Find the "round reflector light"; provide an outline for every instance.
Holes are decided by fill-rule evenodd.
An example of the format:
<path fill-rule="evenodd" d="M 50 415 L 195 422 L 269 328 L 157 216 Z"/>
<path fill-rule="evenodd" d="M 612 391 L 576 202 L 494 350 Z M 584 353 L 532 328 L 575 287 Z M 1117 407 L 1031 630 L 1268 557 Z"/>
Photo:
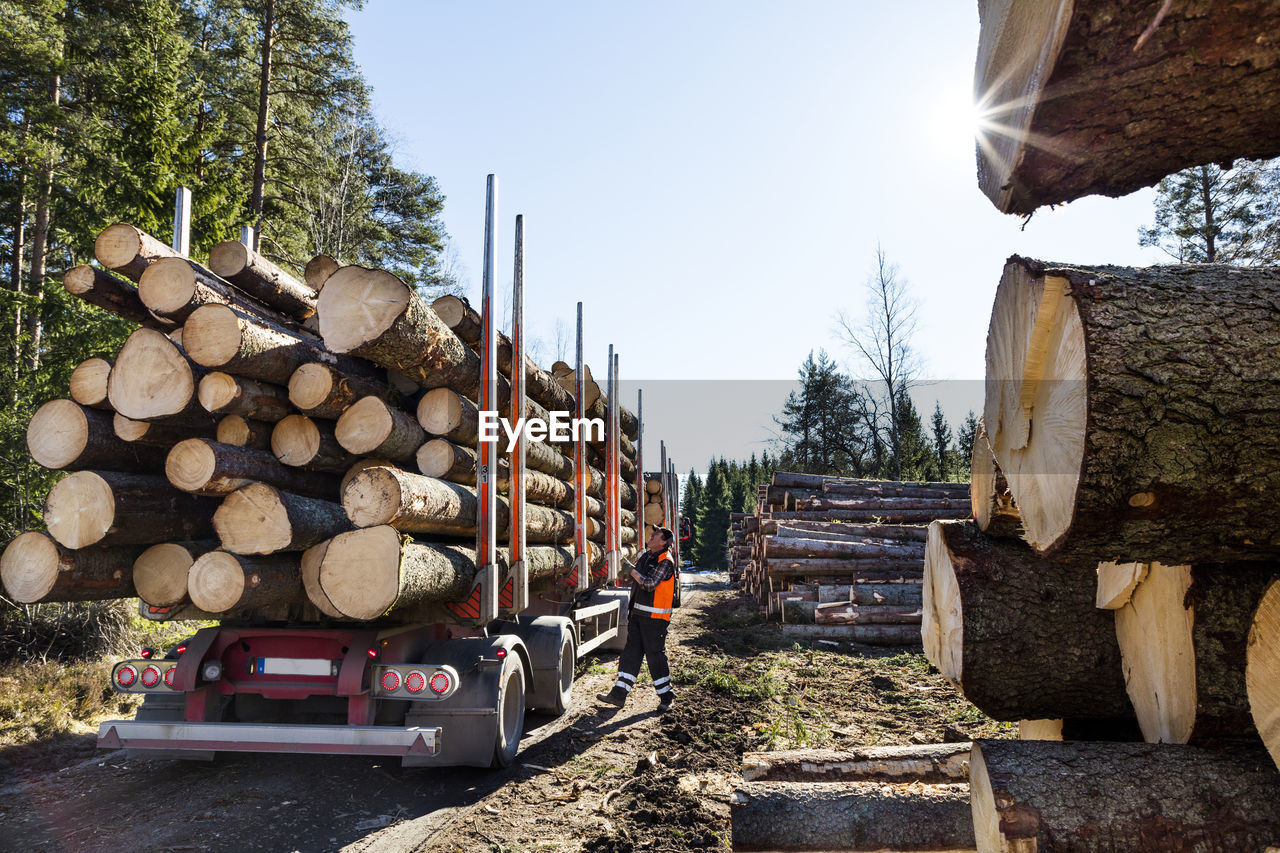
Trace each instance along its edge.
<path fill-rule="evenodd" d="M 389 692 L 394 691 L 399 688 L 401 680 L 399 674 L 393 670 L 389 670 L 384 672 L 381 678 L 381 684 L 383 689 Z"/>
<path fill-rule="evenodd" d="M 142 684 L 146 687 L 153 687 L 157 685 L 161 679 L 162 674 L 159 668 L 153 665 L 149 665 L 142 670 L 141 677 Z"/>
<path fill-rule="evenodd" d="M 427 686 L 427 679 L 424 673 L 415 669 L 409 673 L 405 679 L 405 688 L 411 693 L 419 693 Z"/>
<path fill-rule="evenodd" d="M 174 679 L 176 675 L 176 667 L 167 668 L 164 673 L 163 680 L 167 687 L 174 687 Z"/>
<path fill-rule="evenodd" d="M 430 678 L 430 687 L 433 692 L 440 694 L 447 692 L 450 687 L 450 680 L 448 675 L 443 672 L 437 672 Z"/>
<path fill-rule="evenodd" d="M 122 687 L 129 687 L 137 680 L 137 670 L 133 667 L 129 665 L 124 665 L 117 669 L 116 676 L 117 684 Z"/>

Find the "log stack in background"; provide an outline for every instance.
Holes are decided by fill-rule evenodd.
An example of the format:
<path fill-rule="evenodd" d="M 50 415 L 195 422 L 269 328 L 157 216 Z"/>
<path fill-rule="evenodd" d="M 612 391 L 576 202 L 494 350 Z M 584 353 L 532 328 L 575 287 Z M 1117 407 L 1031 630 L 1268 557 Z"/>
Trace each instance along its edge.
<path fill-rule="evenodd" d="M 185 618 L 396 620 L 447 618 L 440 606 L 466 599 L 475 575 L 478 316 L 464 301 L 451 296 L 440 302 L 442 316 L 391 273 L 324 262 L 324 276 L 297 277 L 236 242 L 218 244 L 207 267 L 183 258 L 132 225 L 116 224 L 101 233 L 95 251 L 105 269 L 79 266 L 65 276 L 68 290 L 141 326 L 111 358 L 91 357 L 73 373 L 69 399 L 49 401 L 36 412 L 27 434 L 31 455 L 41 466 L 69 472 L 49 493 L 45 513 L 48 531 L 23 533 L 0 556 L 0 579 L 18 603 L 140 597 L 145 607 Z M 532 593 L 556 597 L 573 564 L 573 446 L 535 441 L 529 449 L 527 526 Z M 587 505 L 592 565 L 604 560 L 603 442 L 591 446 Z M 526 359 L 531 416 L 575 408 L 572 394 L 548 372 Z M 621 491 L 624 556 L 634 554 L 640 506 L 629 482 Z M 634 473 L 635 416 L 622 409 L 621 467 Z M 507 539 L 507 482 L 499 484 L 499 540 Z M 499 370 L 510 371 L 511 346 L 502 340 Z M 607 402 L 597 387 L 587 410 L 602 411 Z M 503 378 L 501 408 L 509 409 L 509 383 Z"/>
<path fill-rule="evenodd" d="M 757 599 L 768 617 L 780 619 L 792 633 L 887 645 L 920 643 L 923 568 L 927 522 L 937 519 L 964 518 L 971 514 L 966 483 L 921 483 L 868 480 L 777 472 L 768 486 L 762 486 L 756 514 L 732 514 L 728 557 L 732 578 Z"/>

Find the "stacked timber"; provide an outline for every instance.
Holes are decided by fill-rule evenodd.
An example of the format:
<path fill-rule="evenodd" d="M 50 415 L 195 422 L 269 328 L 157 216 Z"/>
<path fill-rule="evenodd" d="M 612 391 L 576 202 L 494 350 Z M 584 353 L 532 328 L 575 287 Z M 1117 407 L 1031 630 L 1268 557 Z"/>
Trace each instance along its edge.
<path fill-rule="evenodd" d="M 38 409 L 26 434 L 32 459 L 47 468 L 67 472 L 44 501 L 47 530 L 22 533 L 0 555 L 0 580 L 18 603 L 139 597 L 145 610 L 180 618 L 392 620 L 462 618 L 476 577 L 478 335 L 458 334 L 394 274 L 318 261 L 315 276 L 299 277 L 236 242 L 216 245 L 206 266 L 180 256 L 134 226 L 117 223 L 100 234 L 95 251 L 103 268 L 79 266 L 65 276 L 68 291 L 140 325 L 116 354 L 88 359 L 73 372 L 68 399 L 52 400 Z M 538 440 L 529 444 L 526 484 L 527 563 L 533 592 L 555 597 L 571 595 L 574 490 L 571 445 Z M 590 567 L 603 566 L 605 458 L 596 446 L 586 495 Z M 530 414 L 546 417 L 548 408 L 573 411 L 573 396 L 529 360 Z M 621 489 L 624 556 L 636 547 L 639 508 L 634 486 Z M 501 477 L 497 527 L 501 544 L 509 536 L 508 478 Z M 622 462 L 635 472 L 633 441 L 621 437 Z M 624 410 L 620 423 L 635 437 L 636 418 Z M 509 385 L 504 381 L 503 415 L 509 410 Z M 506 548 L 499 547 L 498 562 L 505 570 Z M 455 324 L 476 320 L 468 309 Z"/>
<path fill-rule="evenodd" d="M 782 620 L 788 633 L 889 645 L 919 643 L 923 599 L 922 584 L 927 524 L 931 520 L 969 517 L 968 484 L 878 481 L 776 471 L 770 485 L 760 487 L 758 512 L 731 516 L 729 555 L 730 575 L 759 601 L 766 616 Z"/>

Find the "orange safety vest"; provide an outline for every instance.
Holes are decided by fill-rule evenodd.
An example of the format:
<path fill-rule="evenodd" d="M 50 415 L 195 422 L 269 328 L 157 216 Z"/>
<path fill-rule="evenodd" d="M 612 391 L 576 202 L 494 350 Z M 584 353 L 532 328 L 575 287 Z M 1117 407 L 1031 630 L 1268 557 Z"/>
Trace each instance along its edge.
<path fill-rule="evenodd" d="M 675 587 L 674 562 L 669 551 L 663 551 L 658 558 L 659 565 L 665 560 L 672 561 L 671 574 L 663 580 L 652 590 L 646 590 L 633 583 L 631 594 L 631 610 L 652 618 L 670 621 L 672 613 Z"/>

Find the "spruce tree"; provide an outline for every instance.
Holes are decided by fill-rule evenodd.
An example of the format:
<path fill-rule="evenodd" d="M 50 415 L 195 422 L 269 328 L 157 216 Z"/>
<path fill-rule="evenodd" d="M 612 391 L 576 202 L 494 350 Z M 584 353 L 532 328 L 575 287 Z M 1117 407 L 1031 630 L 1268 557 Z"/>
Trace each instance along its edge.
<path fill-rule="evenodd" d="M 951 445 L 952 439 L 952 432 L 938 401 L 935 401 L 935 410 L 931 419 L 931 430 L 933 442 L 935 472 L 937 477 L 931 475 L 928 479 L 942 481 L 950 479 L 953 463 L 954 449 Z"/>
<path fill-rule="evenodd" d="M 978 428 L 978 420 L 973 411 L 970 410 L 957 432 L 957 455 L 961 466 L 959 470 L 963 473 L 962 479 L 968 479 L 971 475 L 971 463 L 973 452 L 973 446 L 976 439 Z"/>
<path fill-rule="evenodd" d="M 1155 221 L 1151 227 L 1139 229 L 1139 245 L 1158 247 L 1177 263 L 1219 263 L 1255 265 L 1280 262 L 1280 160 L 1262 161 L 1239 160 L 1229 168 L 1208 164 L 1181 171 L 1162 179 L 1156 188 Z"/>
<path fill-rule="evenodd" d="M 729 486 L 723 464 L 713 462 L 709 468 L 702 503 L 702 513 L 697 529 L 697 550 L 700 568 L 726 570 L 730 504 Z"/>

